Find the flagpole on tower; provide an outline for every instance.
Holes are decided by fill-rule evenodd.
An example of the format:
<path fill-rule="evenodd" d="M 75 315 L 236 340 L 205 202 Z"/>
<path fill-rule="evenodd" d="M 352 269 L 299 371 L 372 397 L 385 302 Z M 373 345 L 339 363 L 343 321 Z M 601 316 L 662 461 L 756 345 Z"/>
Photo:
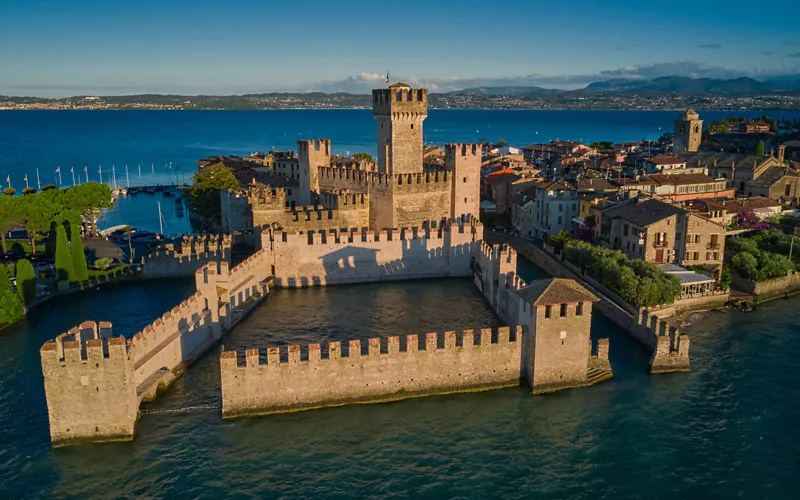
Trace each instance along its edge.
<path fill-rule="evenodd" d="M 61 175 L 60 166 L 58 166 L 56 170 L 59 176 L 59 187 L 60 189 L 63 185 L 62 177 Z"/>
<path fill-rule="evenodd" d="M 74 172 L 74 167 L 71 167 L 70 173 L 71 172 L 72 176 L 73 188 L 76 184 L 76 180 Z"/>
<path fill-rule="evenodd" d="M 37 180 L 37 186 L 39 191 L 41 191 L 41 186 L 39 172 L 38 168 L 36 168 Z"/>
<path fill-rule="evenodd" d="M 85 174 L 86 178 L 86 183 L 89 183 L 88 168 L 88 166 L 85 166 L 84 169 Z"/>
<path fill-rule="evenodd" d="M 25 174 L 24 179 L 26 185 L 26 189 L 30 188 L 29 187 L 28 178 L 27 174 Z"/>
<path fill-rule="evenodd" d="M 99 177 L 101 185 L 103 183 L 102 174 L 102 165 L 100 165 L 99 168 Z"/>

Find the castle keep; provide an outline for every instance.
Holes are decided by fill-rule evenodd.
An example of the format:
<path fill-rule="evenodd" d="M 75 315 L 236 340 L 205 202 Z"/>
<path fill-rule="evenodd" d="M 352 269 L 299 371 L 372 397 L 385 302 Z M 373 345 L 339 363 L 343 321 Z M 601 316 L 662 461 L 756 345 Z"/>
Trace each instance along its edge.
<path fill-rule="evenodd" d="M 479 215 L 481 148 L 478 144 L 450 144 L 446 146 L 445 167 L 424 165 L 423 160 L 423 122 L 427 116 L 428 90 L 417 89 L 398 83 L 388 88 L 373 91 L 373 114 L 377 122 L 378 150 L 377 164 L 351 162 L 345 163 L 332 159 L 330 140 L 299 140 L 297 150 L 297 188 L 287 186 L 284 177 L 278 179 L 279 171 L 263 183 L 252 182 L 243 193 L 222 193 L 222 219 L 224 232 L 267 226 L 289 230 L 364 228 L 377 231 L 388 228 L 435 226 L 448 219 L 466 220 Z"/>

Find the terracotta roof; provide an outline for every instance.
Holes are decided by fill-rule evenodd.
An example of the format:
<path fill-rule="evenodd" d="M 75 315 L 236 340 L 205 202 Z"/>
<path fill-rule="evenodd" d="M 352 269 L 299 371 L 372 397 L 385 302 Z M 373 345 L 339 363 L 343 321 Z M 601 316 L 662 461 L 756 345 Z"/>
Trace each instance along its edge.
<path fill-rule="evenodd" d="M 562 179 L 558 179 L 556 180 L 550 181 L 535 185 L 537 188 L 542 189 L 547 191 L 564 190 L 569 190 L 573 191 L 577 189 L 574 186 Z"/>
<path fill-rule="evenodd" d="M 782 206 L 779 202 L 761 196 L 759 197 L 754 197 L 739 201 L 737 200 L 724 203 L 726 210 L 730 213 L 736 213 L 742 208 L 750 210 L 755 210 L 767 208 L 772 208 Z"/>
<path fill-rule="evenodd" d="M 696 153 L 682 153 L 681 156 L 687 161 L 687 167 L 702 167 L 713 168 L 715 165 L 720 168 L 730 168 L 733 164 L 737 170 L 749 171 L 762 164 L 771 160 L 778 161 L 769 156 L 762 156 L 743 154 L 712 152 L 698 152 Z"/>
<path fill-rule="evenodd" d="M 551 278 L 549 279 L 537 280 L 522 288 L 518 292 L 519 296 L 530 303 L 535 306 L 583 302 L 596 302 L 600 299 L 574 280 L 559 278 Z"/>
<path fill-rule="evenodd" d="M 652 157 L 646 158 L 645 157 L 644 161 L 657 165 L 668 165 L 681 164 L 686 162 L 683 158 L 671 155 L 660 155 Z"/>

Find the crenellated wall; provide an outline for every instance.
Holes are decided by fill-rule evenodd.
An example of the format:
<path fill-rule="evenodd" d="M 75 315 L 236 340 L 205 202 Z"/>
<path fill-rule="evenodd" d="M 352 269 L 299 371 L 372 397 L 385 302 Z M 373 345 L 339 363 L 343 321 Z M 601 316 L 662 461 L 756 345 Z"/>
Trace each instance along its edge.
<path fill-rule="evenodd" d="M 184 368 L 215 343 L 266 296 L 270 269 L 266 262 L 270 252 L 261 249 L 233 269 L 227 262 L 206 264 L 195 271 L 196 292 L 127 340 L 122 337 L 112 338 L 111 323 L 84 322 L 41 347 L 41 358 L 53 445 L 85 441 L 112 441 L 132 439 L 140 402 L 155 399 L 159 389 L 167 387 L 182 373 Z"/>
<path fill-rule="evenodd" d="M 490 389 L 518 385 L 520 381 L 520 360 L 523 333 L 521 327 L 512 331 L 506 326 L 493 333 L 491 329 L 482 329 L 476 339 L 476 332 L 468 329 L 460 335 L 453 331 L 444 333 L 441 344 L 437 333 L 426 333 L 422 347 L 418 335 L 387 337 L 384 344 L 380 338 L 369 339 L 365 353 L 359 340 L 349 340 L 347 352 L 343 352 L 341 342 L 330 342 L 325 357 L 319 344 L 310 344 L 304 353 L 298 345 L 286 347 L 285 362 L 281 362 L 281 347 L 266 348 L 265 364 L 258 349 L 248 349 L 240 366 L 236 351 L 224 351 L 220 359 L 223 409 L 223 417 L 229 417 L 286 412 L 352 403 L 388 401 L 420 396 Z"/>
<path fill-rule="evenodd" d="M 166 244 L 141 259 L 141 276 L 145 278 L 156 278 L 189 277 L 193 276 L 196 270 L 209 263 L 230 262 L 231 258 L 232 237 L 228 235 L 197 235 L 195 236 L 186 236 L 176 245 L 172 243 Z"/>
<path fill-rule="evenodd" d="M 467 223 L 454 223 L 437 228 L 418 228 L 389 230 L 374 232 L 357 229 L 346 232 L 334 232 L 301 234 L 276 231 L 271 236 L 266 232 L 262 234 L 262 248 L 271 248 L 275 286 L 288 288 L 366 282 L 471 275 L 471 262 L 480 247 L 483 227 L 477 220 Z"/>

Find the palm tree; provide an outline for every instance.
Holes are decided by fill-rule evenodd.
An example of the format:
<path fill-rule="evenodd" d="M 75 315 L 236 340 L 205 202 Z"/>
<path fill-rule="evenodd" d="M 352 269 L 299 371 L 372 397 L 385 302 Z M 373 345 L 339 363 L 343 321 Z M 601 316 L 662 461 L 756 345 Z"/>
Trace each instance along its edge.
<path fill-rule="evenodd" d="M 131 226 L 125 226 L 124 231 L 127 236 L 128 243 L 129 249 L 129 263 L 132 264 L 134 259 L 132 246 L 131 235 L 134 230 Z"/>

